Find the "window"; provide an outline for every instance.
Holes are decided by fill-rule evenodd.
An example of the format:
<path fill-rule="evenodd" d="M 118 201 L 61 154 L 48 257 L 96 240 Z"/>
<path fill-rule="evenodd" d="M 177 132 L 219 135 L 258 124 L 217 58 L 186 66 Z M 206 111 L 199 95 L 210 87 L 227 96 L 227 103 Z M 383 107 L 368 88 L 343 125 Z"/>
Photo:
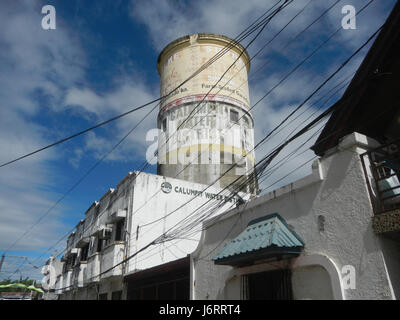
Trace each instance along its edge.
<path fill-rule="evenodd" d="M 77 256 L 73 255 L 70 261 L 70 266 L 71 268 L 75 266 L 76 258 L 76 257 Z"/>
<path fill-rule="evenodd" d="M 116 230 L 115 237 L 115 241 L 124 241 L 124 229 L 125 219 L 120 219 L 116 224 Z"/>
<path fill-rule="evenodd" d="M 85 246 L 81 248 L 80 261 L 86 261 L 88 256 L 89 246 L 90 245 L 85 245 Z"/>
<path fill-rule="evenodd" d="M 127 299 L 130 300 L 190 300 L 190 285 L 189 276 L 181 279 L 173 279 L 165 281 L 155 282 L 150 282 L 145 285 L 140 285 L 136 286 L 132 283 L 128 285 L 128 294 Z"/>
<path fill-rule="evenodd" d="M 75 255 L 71 256 L 69 256 L 65 262 L 63 266 L 63 273 L 67 272 L 69 269 L 73 268 L 73 267 L 75 263 Z"/>
<path fill-rule="evenodd" d="M 94 254 L 93 253 L 95 249 L 95 244 L 96 238 L 93 236 L 91 236 L 89 246 L 89 250 L 90 254 Z"/>
<path fill-rule="evenodd" d="M 230 111 L 230 120 L 235 123 L 238 123 L 239 119 L 239 113 L 236 111 L 232 109 Z"/>
<path fill-rule="evenodd" d="M 115 291 L 111 293 L 113 294 L 112 295 L 111 300 L 121 300 L 122 298 L 122 291 Z"/>
<path fill-rule="evenodd" d="M 157 267 L 150 271 L 148 268 L 147 272 L 140 271 L 126 278 L 127 290 L 126 300 L 157 300 L 161 299 L 166 300 L 190 300 L 190 262 L 188 257 L 168 263 L 164 265 L 165 269 L 157 271 Z"/>
<path fill-rule="evenodd" d="M 162 122 L 162 128 L 163 132 L 165 132 L 167 128 L 167 120 L 165 117 Z"/>
<path fill-rule="evenodd" d="M 272 271 L 250 274 L 244 277 L 242 285 L 243 285 L 243 291 L 246 295 L 245 298 L 251 300 L 292 300 L 292 295 L 291 274 L 290 270 L 275 270 L 277 271 Z"/>
<path fill-rule="evenodd" d="M 102 293 L 104 294 L 99 294 L 98 299 L 99 300 L 107 300 L 107 293 Z"/>
<path fill-rule="evenodd" d="M 97 241 L 96 253 L 97 252 L 101 252 L 103 248 L 103 240 L 98 238 Z"/>

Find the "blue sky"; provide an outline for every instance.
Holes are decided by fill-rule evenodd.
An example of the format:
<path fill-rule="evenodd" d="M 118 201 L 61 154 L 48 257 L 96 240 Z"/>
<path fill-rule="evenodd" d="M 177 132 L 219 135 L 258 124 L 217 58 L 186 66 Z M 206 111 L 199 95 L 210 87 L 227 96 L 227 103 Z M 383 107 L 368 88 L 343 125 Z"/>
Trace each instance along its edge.
<path fill-rule="evenodd" d="M 156 67 L 158 54 L 166 44 L 180 36 L 198 32 L 212 32 L 234 37 L 276 1 L 257 0 L 241 1 L 99 1 L 1 1 L 0 6 L 0 147 L 0 163 L 5 162 L 153 99 L 159 97 L 159 78 Z M 74 140 L 0 169 L 0 252 L 6 249 L 38 219 L 60 197 L 150 109 L 147 108 Z M 115 186 L 129 171 L 137 170 L 145 159 L 145 152 L 150 143 L 145 141 L 145 133 L 156 126 L 156 112 L 152 112 L 137 130 L 44 219 L 12 248 L 8 254 L 29 256 L 39 266 L 50 254 L 45 254 L 43 259 L 35 260 L 82 219 L 87 208 L 110 188 Z M 278 123 L 309 94 L 384 22 L 394 4 L 395 0 L 375 1 L 357 17 L 355 30 L 343 30 L 253 110 L 255 118 L 255 140 L 257 141 Z M 284 51 L 282 47 L 301 30 L 335 1 L 312 0 L 304 12 L 252 62 L 250 74 L 250 99 L 253 104 L 293 67 L 341 25 L 343 5 L 353 5 L 358 11 L 368 0 L 342 0 L 327 15 Z M 275 17 L 260 37 L 248 50 L 251 56 L 309 1 L 296 0 Z M 309 104 L 310 108 L 299 118 L 257 150 L 258 159 L 317 109 Z M 265 183 L 266 187 L 313 156 L 312 151 L 307 151 L 275 172 Z M 43 30 L 41 8 L 48 3 L 56 8 L 56 30 Z M 321 93 L 322 94 L 355 71 L 367 51 L 363 50 Z M 274 186 L 274 188 L 304 176 L 310 172 L 311 163 Z M 28 264 L 21 270 L 22 275 L 40 279 L 41 275 Z M 4 268 L 7 272 L 14 271 L 17 259 L 6 260 Z M 271 61 L 263 71 L 253 74 L 266 60 Z M 295 145 L 285 150 L 277 161 L 294 149 Z M 66 245 L 63 240 L 57 249 L 61 250 Z M 155 166 L 147 168 L 149 172 L 155 172 Z M 313 144 L 311 139 L 305 149 Z M 241 43 L 246 45 L 250 38 Z"/>

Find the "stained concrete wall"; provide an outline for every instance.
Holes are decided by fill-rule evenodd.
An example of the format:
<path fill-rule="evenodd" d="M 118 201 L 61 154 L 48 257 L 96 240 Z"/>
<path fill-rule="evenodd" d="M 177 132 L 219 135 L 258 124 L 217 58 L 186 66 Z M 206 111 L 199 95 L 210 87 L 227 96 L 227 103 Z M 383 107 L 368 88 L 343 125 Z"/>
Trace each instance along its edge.
<path fill-rule="evenodd" d="M 214 215 L 227 210 L 236 205 L 238 197 L 228 198 L 218 194 L 222 188 L 208 186 L 181 180 L 168 178 L 152 174 L 135 172 L 127 175 L 115 189 L 111 189 L 103 195 L 99 202 L 95 202 L 87 211 L 85 220 L 78 224 L 78 229 L 84 224 L 88 228 L 78 231 L 71 236 L 67 246 L 69 250 L 74 249 L 78 242 L 88 236 L 93 236 L 89 250 L 85 272 L 79 274 L 79 264 L 75 265 L 71 270 L 70 274 L 66 273 L 58 278 L 57 293 L 61 295 L 61 299 L 80 299 L 86 295 L 89 299 L 97 299 L 97 294 L 122 290 L 123 285 L 122 280 L 124 275 L 185 257 L 196 248 L 201 232 L 201 224 L 189 229 L 192 234 L 186 239 L 178 239 L 164 243 L 155 244 L 135 256 L 126 263 L 120 265 L 105 274 L 105 271 L 121 262 L 123 258 L 131 256 L 184 219 L 195 213 L 196 209 L 206 204 L 217 197 L 221 207 L 215 211 Z M 124 209 L 126 213 L 125 227 L 126 227 L 125 241 L 114 241 L 115 229 L 113 227 L 110 243 L 105 245 L 101 252 L 96 252 L 97 237 L 92 234 L 99 226 L 109 224 L 114 213 Z M 76 288 L 80 278 L 86 288 Z M 78 263 L 81 251 L 79 250 L 76 260 Z M 240 194 L 245 200 L 249 195 Z M 64 287 L 74 284 L 70 289 Z M 86 294 L 80 291 L 87 289 Z M 114 287 L 110 287 L 111 280 Z M 71 280 L 67 282 L 69 275 Z M 75 296 L 71 293 L 76 291 Z"/>
<path fill-rule="evenodd" d="M 343 139 L 338 148 L 325 157 L 313 163 L 313 171 L 311 175 L 243 205 L 220 218 L 215 218 L 205 223 L 201 241 L 198 248 L 192 255 L 192 299 L 217 299 L 226 296 L 226 281 L 236 274 L 240 274 L 241 268 L 215 265 L 211 260 L 225 245 L 244 230 L 250 220 L 278 212 L 305 242 L 305 247 L 301 257 L 288 262 L 288 267 L 296 269 L 296 260 L 303 259 L 301 267 L 307 266 L 307 258 L 317 256 L 327 261 L 323 267 L 328 268 L 335 299 L 393 299 L 394 297 L 390 280 L 382 253 L 382 246 L 377 235 L 372 230 L 372 219 L 373 213 L 359 156 L 372 142 L 358 134 L 352 134 Z M 356 273 L 356 289 L 344 289 L 341 279 L 341 269 L 347 265 L 354 266 Z M 294 288 L 298 299 L 313 297 L 318 293 L 307 290 L 307 294 L 295 285 L 300 283 L 295 277 Z M 259 271 L 270 269 L 271 264 L 259 264 Z M 319 216 L 323 216 L 325 221 L 322 231 L 319 225 Z M 309 265 L 319 265 L 314 261 L 308 261 Z"/>
<path fill-rule="evenodd" d="M 235 181 L 238 177 L 252 175 L 255 162 L 254 153 L 254 143 L 253 120 L 250 114 L 241 108 L 221 102 L 209 101 L 197 107 L 197 103 L 190 103 L 178 106 L 164 113 L 160 118 L 161 128 L 165 118 L 166 131 L 161 130 L 158 142 L 158 174 L 165 176 L 203 184 L 210 184 L 216 181 L 215 186 L 225 187 L 231 184 L 239 186 L 244 182 L 240 180 Z M 230 119 L 230 112 L 237 112 L 239 119 L 237 123 Z M 244 192 L 256 193 L 254 183 L 247 188 L 243 188 Z M 186 122 L 182 122 L 192 113 L 193 117 Z M 231 169 L 234 163 L 239 164 Z"/>
<path fill-rule="evenodd" d="M 186 257 L 196 248 L 201 234 L 201 224 L 194 225 L 188 229 L 192 235 L 183 238 L 179 236 L 175 239 L 154 244 L 142 251 L 142 249 L 165 233 L 169 235 L 171 230 L 181 230 L 178 224 L 181 220 L 188 219 L 181 226 L 189 224 L 191 218 L 201 215 L 211 201 L 215 204 L 215 198 L 221 190 L 220 188 L 212 187 L 186 181 L 145 173 L 141 173 L 135 180 L 132 205 L 132 215 L 128 221 L 127 256 L 133 256 L 128 262 L 125 269 L 125 274 L 131 273 Z M 237 197 L 233 199 L 226 199 L 222 196 L 221 200 L 217 200 L 221 205 L 211 216 L 217 215 L 236 205 Z M 248 195 L 240 194 L 243 198 L 248 199 Z M 167 184 L 169 188 L 162 188 Z"/>
<path fill-rule="evenodd" d="M 310 266 L 297 268 L 292 271 L 292 275 L 293 297 L 296 300 L 330 300 L 334 299 L 333 291 L 331 283 L 331 279 L 329 274 L 327 270 L 321 266 Z"/>
<path fill-rule="evenodd" d="M 111 300 L 113 292 L 118 291 L 123 291 L 123 281 L 122 277 L 115 277 L 101 280 L 100 282 L 91 284 L 81 288 L 75 288 L 69 291 L 62 294 L 58 295 L 58 300 L 98 300 L 98 295 L 106 293 L 107 295 L 107 300 Z"/>
<path fill-rule="evenodd" d="M 160 55 L 158 64 L 161 81 L 161 96 L 170 95 L 162 99 L 158 119 L 159 136 L 158 141 L 158 174 L 165 176 L 203 184 L 210 184 L 215 181 L 217 186 L 225 187 L 231 184 L 241 185 L 242 181 L 233 182 L 239 177 L 251 175 L 255 164 L 254 153 L 254 123 L 250 110 L 248 83 L 249 58 L 244 48 L 230 39 L 222 36 L 209 34 L 197 34 L 178 39 L 167 46 Z M 199 75 L 184 84 L 178 89 L 173 90 L 205 63 L 214 57 L 216 53 L 221 53 L 219 58 L 202 71 Z M 254 183 L 246 192 L 255 193 L 256 186 Z M 226 172 L 236 161 L 240 165 Z"/>

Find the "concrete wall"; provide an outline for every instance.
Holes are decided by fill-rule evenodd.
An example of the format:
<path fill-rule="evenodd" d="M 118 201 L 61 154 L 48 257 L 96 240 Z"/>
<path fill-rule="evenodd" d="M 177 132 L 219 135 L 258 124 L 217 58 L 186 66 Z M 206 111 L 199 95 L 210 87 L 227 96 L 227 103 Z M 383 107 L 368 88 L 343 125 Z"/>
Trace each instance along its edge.
<path fill-rule="evenodd" d="M 239 107 L 220 102 L 203 102 L 200 106 L 195 102 L 177 106 L 163 114 L 160 119 L 161 124 L 165 118 L 167 128 L 165 132 L 161 129 L 158 144 L 158 173 L 165 176 L 205 184 L 209 184 L 216 180 L 216 186 L 225 187 L 235 181 L 237 177 L 250 175 L 255 164 L 254 147 L 254 140 L 253 119 L 247 111 Z M 235 122 L 230 119 L 230 112 L 237 112 L 239 121 Z M 228 171 L 236 161 L 240 166 Z M 183 124 L 189 114 L 194 116 Z M 245 191 L 254 193 L 254 185 L 253 188 Z M 240 179 L 235 185 L 241 184 Z"/>
<path fill-rule="evenodd" d="M 97 299 L 97 294 L 108 292 L 118 291 L 122 289 L 122 279 L 124 275 L 185 257 L 193 251 L 197 246 L 200 235 L 201 225 L 187 229 L 192 233 L 188 239 L 178 239 L 153 245 L 125 263 L 118 266 L 106 273 L 104 272 L 121 262 L 124 258 L 132 255 L 194 212 L 198 208 L 216 196 L 222 189 L 211 187 L 204 191 L 207 186 L 176 179 L 167 178 L 151 174 L 136 172 L 125 177 L 115 189 L 111 189 L 103 195 L 99 202 L 95 202 L 87 211 L 84 219 L 77 226 L 77 231 L 69 237 L 67 252 L 77 251 L 76 265 L 70 267 L 69 271 L 61 276 L 57 284 L 57 293 L 62 295 L 62 299 L 80 299 L 86 295 L 92 299 Z M 115 241 L 116 228 L 113 227 L 111 238 L 100 252 L 96 252 L 100 228 L 115 222 L 115 213 L 122 211 L 126 213 L 125 224 L 126 232 L 124 241 Z M 91 237 L 89 248 L 87 262 L 80 264 L 81 249 L 76 250 L 76 246 L 86 237 Z M 238 197 L 226 199 L 222 196 L 219 202 L 222 206 L 210 217 L 235 206 Z M 170 189 L 162 187 L 163 183 L 169 183 Z M 113 287 L 110 287 L 110 281 L 114 281 Z M 72 288 L 64 288 L 72 284 Z M 203 212 L 199 211 L 197 216 Z M 81 292 L 87 290 L 85 294 Z"/>
<path fill-rule="evenodd" d="M 86 286 L 82 288 L 75 288 L 71 290 L 58 295 L 58 300 L 98 300 L 98 295 L 106 293 L 107 295 L 107 300 L 111 300 L 113 292 L 118 291 L 123 291 L 123 286 L 122 277 L 115 277 L 111 278 L 103 279 L 100 283 L 92 284 Z"/>
<path fill-rule="evenodd" d="M 334 299 L 390 299 L 394 298 L 382 253 L 382 245 L 372 229 L 372 209 L 360 160 L 359 154 L 365 151 L 369 143 L 365 137 L 357 134 L 352 134 L 344 139 L 337 150 L 333 150 L 331 154 L 313 163 L 313 174 L 252 201 L 232 211 L 221 219 L 215 218 L 205 223 L 200 245 L 192 255 L 192 297 L 196 299 L 215 299 L 225 297 L 226 281 L 236 274 L 240 274 L 241 268 L 233 268 L 229 266 L 216 266 L 211 260 L 225 245 L 244 230 L 249 221 L 275 212 L 279 213 L 305 242 L 304 252 L 299 258 L 286 262 L 292 270 L 300 267 L 315 266 L 312 268 L 296 270 L 293 277 L 295 297 L 299 299 L 306 299 L 316 297 L 318 291 L 304 286 L 304 280 L 312 275 L 325 282 L 327 278 L 318 265 L 326 269 L 329 274 Z M 356 274 L 356 289 L 344 289 L 341 280 L 341 269 L 347 265 L 354 266 Z M 257 266 L 261 271 L 270 268 L 269 264 Z M 318 223 L 324 219 L 323 228 Z M 324 294 L 329 297 L 328 287 Z"/>
<path fill-rule="evenodd" d="M 104 248 L 104 249 L 101 255 L 101 259 L 100 263 L 101 269 L 101 273 L 106 271 L 120 263 L 123 259 L 125 251 L 125 243 L 121 241 L 121 242 L 112 243 L 108 247 Z M 112 276 L 122 276 L 123 265 L 122 264 L 109 271 L 101 275 L 102 278 L 106 278 Z"/>
<path fill-rule="evenodd" d="M 101 259 L 101 253 L 95 253 L 88 258 L 86 270 L 86 278 L 84 282 L 86 284 L 99 281 L 100 279 L 99 275 L 101 271 L 101 265 L 100 267 Z"/>
<path fill-rule="evenodd" d="M 116 291 L 121 291 L 123 290 L 123 286 L 122 277 L 117 277 L 115 278 L 110 278 L 106 280 L 108 281 L 102 281 L 99 286 L 99 294 L 107 293 L 107 300 L 111 300 L 112 296 L 112 293 Z"/>
<path fill-rule="evenodd" d="M 296 300 L 330 300 L 334 299 L 333 290 L 331 285 L 331 281 L 330 276 L 327 270 L 321 266 L 317 265 L 309 266 L 297 268 L 292 271 L 292 275 L 293 297 Z"/>
<path fill-rule="evenodd" d="M 201 211 L 194 212 L 195 210 L 209 201 L 209 196 L 217 195 L 221 188 L 210 187 L 202 193 L 206 186 L 199 184 L 145 173 L 141 173 L 137 178 L 135 184 L 133 199 L 132 217 L 129 221 L 128 228 L 129 239 L 127 256 L 133 255 L 155 239 L 175 226 L 180 221 L 190 216 L 200 215 Z M 150 246 L 145 251 L 141 252 L 128 261 L 126 268 L 126 273 L 134 272 L 179 259 L 185 257 L 193 251 L 197 246 L 201 232 L 201 223 L 189 230 L 193 233 L 189 239 L 178 239 Z M 212 214 L 216 215 L 236 205 L 235 200 L 224 201 L 220 199 L 221 207 Z M 168 193 L 161 190 L 162 183 L 169 183 L 171 188 Z"/>

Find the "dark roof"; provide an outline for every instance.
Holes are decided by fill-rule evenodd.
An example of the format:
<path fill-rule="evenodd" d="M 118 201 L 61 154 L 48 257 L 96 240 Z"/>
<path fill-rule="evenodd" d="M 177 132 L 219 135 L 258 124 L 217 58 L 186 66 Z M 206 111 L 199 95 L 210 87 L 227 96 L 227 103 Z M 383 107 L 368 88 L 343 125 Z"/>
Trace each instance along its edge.
<path fill-rule="evenodd" d="M 383 144 L 400 137 L 400 130 L 399 126 L 400 114 L 399 110 L 400 98 L 400 7 L 399 0 L 394 7 L 385 24 L 367 54 L 341 99 L 336 104 L 335 109 L 316 142 L 312 148 L 317 155 L 322 156 L 326 150 L 336 146 L 341 138 L 353 132 L 359 132 L 377 140 Z"/>

